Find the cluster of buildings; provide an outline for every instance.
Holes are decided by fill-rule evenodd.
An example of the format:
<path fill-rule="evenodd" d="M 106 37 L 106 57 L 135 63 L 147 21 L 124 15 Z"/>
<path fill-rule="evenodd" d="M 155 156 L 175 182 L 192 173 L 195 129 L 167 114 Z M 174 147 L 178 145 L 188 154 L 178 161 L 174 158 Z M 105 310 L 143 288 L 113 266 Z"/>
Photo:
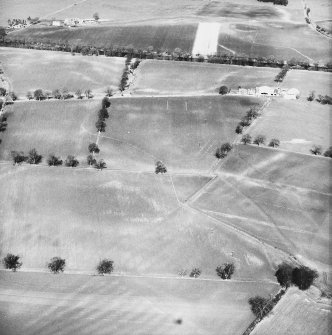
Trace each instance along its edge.
<path fill-rule="evenodd" d="M 244 88 L 240 87 L 236 90 L 232 90 L 231 89 L 230 94 L 242 95 L 257 96 L 265 96 L 269 97 L 278 96 L 282 97 L 286 99 L 293 100 L 298 99 L 300 95 L 300 91 L 298 89 L 294 88 L 289 89 L 277 87 L 261 86 L 262 87 L 250 88 Z"/>
<path fill-rule="evenodd" d="M 71 18 L 67 18 L 63 20 L 53 20 L 51 23 L 52 26 L 65 26 L 72 27 L 88 25 L 92 25 L 97 23 L 99 22 L 94 19 L 89 19 Z"/>

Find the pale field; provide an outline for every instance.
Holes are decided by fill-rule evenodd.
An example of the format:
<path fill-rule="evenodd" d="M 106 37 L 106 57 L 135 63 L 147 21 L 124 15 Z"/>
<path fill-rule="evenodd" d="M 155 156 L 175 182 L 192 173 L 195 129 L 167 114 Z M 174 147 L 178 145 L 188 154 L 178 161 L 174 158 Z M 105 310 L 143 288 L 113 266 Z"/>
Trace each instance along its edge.
<path fill-rule="evenodd" d="M 282 186 L 271 184 L 237 175 L 220 174 L 219 179 L 209 186 L 201 196 L 194 202 L 194 206 L 220 220 L 224 220 L 233 226 L 252 234 L 260 239 L 289 253 L 300 259 L 315 263 L 315 268 L 319 267 L 322 271 L 329 271 L 330 262 L 329 255 L 329 242 L 332 236 L 329 232 L 329 218 L 330 214 L 329 205 L 332 198 L 328 195 L 284 185 Z"/>
<path fill-rule="evenodd" d="M 260 68 L 213 64 L 164 61 L 146 60 L 140 64 L 136 73 L 136 78 L 131 90 L 134 95 L 162 95 L 171 94 L 169 95 L 193 94 L 218 93 L 220 86 L 225 85 L 230 88 L 236 89 L 240 86 L 253 88 L 264 85 L 272 86 L 274 83 L 274 79 L 280 70 L 271 68 Z"/>
<path fill-rule="evenodd" d="M 112 99 L 111 115 L 107 122 L 106 132 L 101 134 L 99 144 L 103 157 L 109 166 L 122 169 L 154 170 L 154 164 L 158 159 L 164 162 L 169 171 L 182 171 L 200 173 L 207 173 L 217 161 L 214 155 L 218 146 L 227 141 L 232 142 L 235 138 L 235 127 L 239 120 L 251 106 L 262 104 L 262 100 L 255 98 L 222 96 L 208 97 L 138 98 L 123 99 L 125 98 Z"/>
<path fill-rule="evenodd" d="M 221 282 L 204 282 L 197 280 L 135 278 L 121 277 L 99 277 L 71 275 L 58 275 L 31 273 L 7 273 L 0 271 L 1 288 L 0 293 L 0 330 L 3 335 L 63 334 L 64 335 L 83 334 L 152 335 L 165 335 L 218 335 L 241 334 L 254 318 L 247 302 L 248 297 L 258 294 L 268 295 L 276 292 L 278 286 L 271 284 Z M 181 325 L 175 322 L 181 318 Z"/>
<path fill-rule="evenodd" d="M 331 1 L 327 0 L 305 0 L 305 2 L 310 9 L 310 16 L 314 22 L 321 20 L 325 20 L 332 19 L 332 6 Z"/>
<path fill-rule="evenodd" d="M 25 97 L 28 91 L 33 91 L 40 88 L 46 90 L 50 90 L 66 88 L 74 94 L 78 88 L 83 91 L 89 87 L 93 92 L 103 93 L 106 87 L 110 86 L 116 88 L 118 87 L 124 67 L 124 58 L 113 57 L 111 58 L 92 56 L 91 57 L 78 55 L 73 56 L 69 53 L 49 51 L 19 49 L 15 48 L 0 48 L 0 62 L 3 64 L 4 70 L 11 83 L 12 90 L 20 97 Z"/>
<path fill-rule="evenodd" d="M 276 138 L 280 140 L 280 148 L 287 150 L 301 153 L 310 154 L 310 149 L 315 145 L 319 145 L 323 148 L 323 152 L 332 146 L 330 132 L 332 125 L 332 120 L 330 116 L 332 110 L 329 105 L 322 105 L 315 101 L 311 102 L 306 101 L 306 95 L 302 99 L 289 101 L 279 98 L 274 100 L 264 111 L 262 117 L 258 118 L 254 125 L 250 128 L 249 133 L 253 139 L 258 135 L 266 135 L 266 146 L 272 138 Z"/>
<path fill-rule="evenodd" d="M 317 97 L 319 94 L 332 96 L 332 74 L 325 72 L 308 71 L 300 70 L 290 70 L 287 74 L 284 80 L 281 85 L 281 87 L 290 88 L 296 88 L 300 91 L 301 99 L 306 99 L 312 91 L 315 91 Z"/>
<path fill-rule="evenodd" d="M 45 164 L 48 155 L 52 153 L 65 159 L 69 155 L 75 155 L 84 165 L 88 151 L 88 144 L 96 141 L 96 132 L 95 123 L 97 119 L 97 113 L 100 108 L 101 104 L 99 100 L 82 101 L 74 100 L 69 100 L 63 101 L 53 100 L 49 101 L 17 102 L 13 105 L 6 108 L 8 115 L 8 125 L 7 130 L 0 135 L 2 140 L 0 148 L 0 158 L 3 160 L 11 160 L 11 151 L 22 151 L 26 153 L 33 148 L 43 155 Z"/>
<path fill-rule="evenodd" d="M 215 272 L 217 266 L 227 261 L 234 262 L 236 269 L 234 279 L 275 282 L 273 274 L 277 264 L 287 259 L 287 255 L 277 253 L 273 248 L 264 248 L 259 242 L 244 235 L 239 234 L 227 225 L 179 202 L 184 198 L 202 186 L 202 179 L 191 176 L 191 183 L 177 188 L 182 176 L 177 176 L 174 187 L 170 175 L 159 176 L 153 173 L 139 173 L 89 169 L 51 168 L 43 166 L 37 167 L 26 165 L 14 167 L 10 164 L 1 166 L 1 175 L 3 190 L 0 196 L 1 220 L 1 257 L 9 252 L 21 255 L 24 269 L 37 269 L 46 270 L 47 261 L 52 257 L 59 256 L 66 259 L 68 269 L 95 273 L 95 268 L 99 260 L 106 257 L 114 260 L 116 273 L 178 276 L 179 271 L 183 269 L 189 273 L 193 267 L 199 267 L 202 271 L 202 278 L 218 279 Z"/>
<path fill-rule="evenodd" d="M 286 185 L 290 187 L 295 186 L 295 188 L 303 188 L 309 191 L 311 190 L 320 193 L 332 194 L 332 188 L 329 182 L 331 165 L 331 160 L 311 155 L 306 155 L 272 149 L 250 145 L 238 145 L 233 149 L 233 154 L 228 157 L 219 170 L 219 171 L 236 175 L 264 181 L 268 183 Z"/>
<path fill-rule="evenodd" d="M 270 315 L 262 320 L 256 327 L 251 334 L 254 335 L 271 335 L 269 334 L 280 335 L 288 334 L 297 335 L 326 335 L 330 333 L 330 329 L 332 318 L 330 300 L 320 298 L 318 290 L 312 287 L 309 291 L 301 291 L 295 287 L 291 287 L 279 303 L 275 307 Z"/>

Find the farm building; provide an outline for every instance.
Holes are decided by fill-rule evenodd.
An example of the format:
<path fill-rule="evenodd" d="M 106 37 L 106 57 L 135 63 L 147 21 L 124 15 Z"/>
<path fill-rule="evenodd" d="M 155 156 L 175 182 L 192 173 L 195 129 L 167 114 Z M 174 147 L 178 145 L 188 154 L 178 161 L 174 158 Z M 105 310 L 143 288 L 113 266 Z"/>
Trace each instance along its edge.
<path fill-rule="evenodd" d="M 63 25 L 63 21 L 59 20 L 53 20 L 51 24 L 53 26 L 62 26 Z"/>
<path fill-rule="evenodd" d="M 283 98 L 291 100 L 295 100 L 296 99 L 300 96 L 300 92 L 299 90 L 295 88 L 292 88 L 287 90 L 288 89 L 283 90 L 282 94 L 280 94 L 284 97 Z"/>
<path fill-rule="evenodd" d="M 64 21 L 64 25 L 71 26 L 75 26 L 79 24 L 82 24 L 83 22 L 83 20 L 78 18 L 66 18 Z"/>
<path fill-rule="evenodd" d="M 256 93 L 257 95 L 270 96 L 276 96 L 280 94 L 280 92 L 278 88 L 270 87 L 266 86 L 256 87 Z"/>

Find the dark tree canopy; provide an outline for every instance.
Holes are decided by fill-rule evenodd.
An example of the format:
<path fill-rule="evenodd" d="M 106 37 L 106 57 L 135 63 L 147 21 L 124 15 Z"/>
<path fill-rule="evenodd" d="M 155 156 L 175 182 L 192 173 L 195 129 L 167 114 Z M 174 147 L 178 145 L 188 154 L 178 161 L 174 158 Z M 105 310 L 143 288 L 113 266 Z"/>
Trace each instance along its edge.
<path fill-rule="evenodd" d="M 49 270 L 55 274 L 60 273 L 58 272 L 63 272 L 65 267 L 66 262 L 65 259 L 63 259 L 59 257 L 53 257 L 48 264 L 48 266 Z"/>
<path fill-rule="evenodd" d="M 167 168 L 166 167 L 161 161 L 157 161 L 155 164 L 155 173 L 157 174 L 161 173 L 165 173 L 167 172 Z"/>
<path fill-rule="evenodd" d="M 35 148 L 33 149 L 31 149 L 28 154 L 27 161 L 30 164 L 37 164 L 41 163 L 42 159 L 42 155 L 38 154 Z"/>
<path fill-rule="evenodd" d="M 77 167 L 79 165 L 79 161 L 74 157 L 76 156 L 68 155 L 65 161 L 65 166 L 70 167 Z"/>
<path fill-rule="evenodd" d="M 266 139 L 267 138 L 263 135 L 257 135 L 254 140 L 253 143 L 258 145 L 259 146 L 260 144 L 264 144 Z"/>
<path fill-rule="evenodd" d="M 112 270 L 114 269 L 113 266 L 114 262 L 112 260 L 108 259 L 105 259 L 101 260 L 97 267 L 97 270 L 99 274 L 109 274 L 114 271 Z"/>
<path fill-rule="evenodd" d="M 96 165 L 94 165 L 96 169 L 101 170 L 102 170 L 106 168 L 106 164 L 102 159 L 100 160 L 99 161 L 94 164 Z"/>
<path fill-rule="evenodd" d="M 189 276 L 194 278 L 198 278 L 201 274 L 201 270 L 198 268 L 193 268 Z"/>
<path fill-rule="evenodd" d="M 235 267 L 233 263 L 225 263 L 221 266 L 218 266 L 216 269 L 217 274 L 220 278 L 225 279 L 230 279 L 234 273 L 235 269 Z"/>
<path fill-rule="evenodd" d="M 282 287 L 288 287 L 290 286 L 292 281 L 292 277 L 293 267 L 290 265 L 286 263 L 283 263 L 279 265 L 277 270 L 275 273 L 277 280 Z"/>
<path fill-rule="evenodd" d="M 100 150 L 97 144 L 95 143 L 90 143 L 88 147 L 88 151 L 91 153 L 99 153 L 100 151 Z"/>
<path fill-rule="evenodd" d="M 273 307 L 271 300 L 263 297 L 257 296 L 250 298 L 248 301 L 251 307 L 251 309 L 255 316 L 261 318 L 267 314 Z"/>
<path fill-rule="evenodd" d="M 103 121 L 108 118 L 109 118 L 109 114 L 106 108 L 101 108 L 103 109 L 99 110 L 98 115 L 98 119 Z"/>
<path fill-rule="evenodd" d="M 314 280 L 318 277 L 318 273 L 316 271 L 309 268 L 305 266 L 300 266 L 302 267 L 295 268 L 292 273 L 292 283 L 299 287 L 299 289 L 304 290 L 308 289 L 312 284 Z"/>
<path fill-rule="evenodd" d="M 109 108 L 111 105 L 110 99 L 108 97 L 104 97 L 102 100 L 102 109 L 107 108 Z"/>
<path fill-rule="evenodd" d="M 45 98 L 45 97 L 44 93 L 42 89 L 38 89 L 34 91 L 34 98 L 37 100 L 44 100 Z"/>
<path fill-rule="evenodd" d="M 14 164 L 20 164 L 26 161 L 26 157 L 23 152 L 12 151 L 11 153 L 12 159 L 13 157 Z"/>
<path fill-rule="evenodd" d="M 252 137 L 248 134 L 246 134 L 242 136 L 241 142 L 244 144 L 250 144 L 252 139 Z"/>
<path fill-rule="evenodd" d="M 321 155 L 322 153 L 322 147 L 318 145 L 314 145 L 312 149 L 310 149 L 310 152 L 314 155 Z"/>
<path fill-rule="evenodd" d="M 87 161 L 88 165 L 89 165 L 91 166 L 96 164 L 96 160 L 93 156 L 93 154 L 92 156 L 91 154 L 87 156 Z"/>
<path fill-rule="evenodd" d="M 236 133 L 238 134 L 242 134 L 243 130 L 243 126 L 242 126 L 239 124 L 238 124 L 235 130 Z"/>
<path fill-rule="evenodd" d="M 227 86 L 224 85 L 220 87 L 219 90 L 219 94 L 224 95 L 228 93 L 228 91 L 229 91 Z"/>
<path fill-rule="evenodd" d="M 49 166 L 58 166 L 62 165 L 63 161 L 60 159 L 61 158 L 54 155 L 55 154 L 50 154 L 48 158 L 47 162 Z"/>
<path fill-rule="evenodd" d="M 20 256 L 16 255 L 15 255 L 8 253 L 3 259 L 3 263 L 6 269 L 10 269 L 14 272 L 22 266 L 22 262 L 19 262 Z"/>
<path fill-rule="evenodd" d="M 330 147 L 324 152 L 324 156 L 327 157 L 332 158 L 332 147 Z"/>
<path fill-rule="evenodd" d="M 275 139 L 271 139 L 270 143 L 269 141 L 269 146 L 272 147 L 279 147 L 280 143 L 280 142 L 279 140 L 274 138 Z"/>
<path fill-rule="evenodd" d="M 97 130 L 100 132 L 105 132 L 106 126 L 106 125 L 105 121 L 104 121 L 100 119 L 98 119 L 95 125 L 96 125 Z"/>

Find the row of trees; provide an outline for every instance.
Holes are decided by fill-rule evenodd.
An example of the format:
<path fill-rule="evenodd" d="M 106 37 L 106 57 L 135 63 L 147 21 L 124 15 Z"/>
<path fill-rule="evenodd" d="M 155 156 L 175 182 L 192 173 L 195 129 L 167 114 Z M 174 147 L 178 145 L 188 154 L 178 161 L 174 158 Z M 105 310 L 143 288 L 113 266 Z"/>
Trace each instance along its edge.
<path fill-rule="evenodd" d="M 307 101 L 311 102 L 315 100 L 323 105 L 327 105 L 325 104 L 331 105 L 332 103 L 332 97 L 331 97 L 327 95 L 318 95 L 317 99 L 315 91 L 311 91 L 308 97 L 307 96 Z"/>
<path fill-rule="evenodd" d="M 301 290 L 306 290 L 310 288 L 316 278 L 318 278 L 318 272 L 307 267 L 302 265 L 300 266 L 294 266 L 290 264 L 286 263 L 281 263 L 277 268 L 275 275 L 279 284 L 282 288 L 276 296 L 267 298 L 260 296 L 251 297 L 248 301 L 251 307 L 252 311 L 257 318 L 254 323 L 255 324 L 265 317 L 273 308 L 285 293 L 287 289 L 292 285 L 296 286 Z"/>
<path fill-rule="evenodd" d="M 60 100 L 65 100 L 73 98 L 74 96 L 67 88 L 63 88 L 61 89 L 56 89 L 52 91 L 45 90 L 41 89 L 36 89 L 34 92 L 30 91 L 27 92 L 26 97 L 30 100 L 34 99 L 39 101 L 48 99 L 52 99 L 52 98 Z M 85 97 L 84 96 L 88 99 L 94 98 L 93 97 L 92 91 L 89 87 L 83 91 L 82 89 L 77 89 L 75 93 L 77 99 L 82 99 Z"/>
<path fill-rule="evenodd" d="M 216 268 L 216 272 L 217 276 L 224 280 L 228 279 L 232 279 L 231 278 L 235 271 L 235 267 L 233 263 L 224 263 Z M 189 277 L 196 278 L 198 278 L 202 273 L 201 269 L 196 267 L 189 272 Z M 181 269 L 178 273 L 182 278 L 188 274 L 187 270 Z"/>
<path fill-rule="evenodd" d="M 201 56 L 192 56 L 190 52 L 184 51 L 177 47 L 172 51 L 165 49 L 159 49 L 154 51 L 152 46 L 145 49 L 137 49 L 131 46 L 119 46 L 115 45 L 111 46 L 84 45 L 80 45 L 72 43 L 67 40 L 52 42 L 52 40 L 40 38 L 34 41 L 31 37 L 27 39 L 7 36 L 3 36 L 0 40 L 0 45 L 12 47 L 45 50 L 61 51 L 74 53 L 81 53 L 85 55 L 97 55 L 102 54 L 106 56 L 127 57 L 129 54 L 131 58 L 148 59 L 172 60 L 195 62 L 202 62 L 206 61 L 212 63 L 224 64 L 243 65 L 263 67 L 278 67 L 282 68 L 285 64 L 286 60 L 273 57 L 253 57 L 237 56 L 227 53 L 220 53 L 216 55 L 209 56 L 205 58 Z M 313 70 L 328 70 L 332 69 L 332 61 L 322 66 L 317 63 L 312 65 L 307 61 L 302 61 L 295 58 L 287 60 L 287 64 L 291 67 Z"/>
<path fill-rule="evenodd" d="M 246 134 L 242 136 L 241 141 L 244 144 L 250 144 L 252 143 L 258 145 L 264 145 L 266 142 L 266 136 L 264 135 L 258 135 L 253 139 L 252 140 L 252 136 L 248 134 Z M 280 142 L 278 139 L 274 138 L 270 140 L 270 141 L 268 144 L 269 147 L 279 147 L 280 143 Z"/>
<path fill-rule="evenodd" d="M 270 2 L 274 4 L 275 5 L 282 5 L 287 6 L 288 4 L 288 0 L 258 0 L 256 1 L 263 2 Z"/>
<path fill-rule="evenodd" d="M 316 155 L 324 155 L 322 156 L 332 158 L 332 147 L 330 146 L 327 150 L 323 152 L 322 146 L 318 145 L 314 145 L 310 150 L 311 154 Z"/>
<path fill-rule="evenodd" d="M 241 120 L 238 124 L 235 130 L 236 133 L 238 134 L 242 134 L 243 130 L 245 127 L 249 127 L 253 120 L 257 118 L 260 114 L 259 113 L 259 108 L 255 106 L 253 107 L 251 107 L 249 111 L 246 114 Z"/>
<path fill-rule="evenodd" d="M 20 256 L 9 253 L 3 258 L 3 263 L 6 269 L 9 269 L 15 272 L 24 264 L 20 260 Z M 66 264 L 66 260 L 60 257 L 54 257 L 48 262 L 47 267 L 52 273 L 57 274 L 64 271 Z M 112 273 L 114 269 L 114 262 L 109 259 L 102 259 L 98 264 L 96 268 L 97 272 L 101 275 L 108 274 Z"/>
<path fill-rule="evenodd" d="M 281 83 L 284 79 L 286 75 L 289 70 L 289 66 L 287 65 L 286 64 L 276 76 L 274 80 L 276 82 Z"/>

